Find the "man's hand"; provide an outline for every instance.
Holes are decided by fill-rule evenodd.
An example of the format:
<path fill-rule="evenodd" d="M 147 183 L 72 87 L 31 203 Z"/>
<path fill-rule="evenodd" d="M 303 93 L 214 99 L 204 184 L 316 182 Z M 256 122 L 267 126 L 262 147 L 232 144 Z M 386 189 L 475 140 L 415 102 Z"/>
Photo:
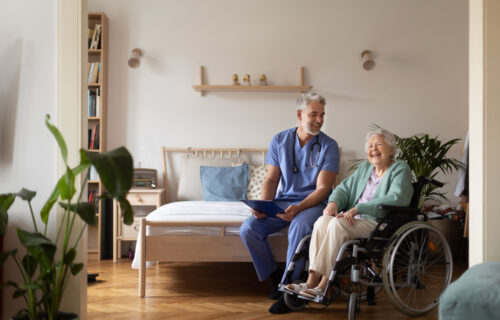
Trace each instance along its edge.
<path fill-rule="evenodd" d="M 300 211 L 299 207 L 296 205 L 291 205 L 286 209 L 284 214 L 279 213 L 275 216 L 285 221 L 291 222 L 292 220 Z"/>
<path fill-rule="evenodd" d="M 329 202 L 327 206 L 323 211 L 323 215 L 335 216 L 338 214 L 338 210 L 337 205 L 335 202 Z"/>
<path fill-rule="evenodd" d="M 358 208 L 354 207 L 352 208 L 346 212 L 342 213 L 344 214 L 339 214 L 338 213 L 337 218 L 344 218 L 346 219 L 346 223 L 350 226 L 353 226 L 354 222 L 354 216 L 358 215 L 357 214 L 357 209 Z"/>
<path fill-rule="evenodd" d="M 266 214 L 260 212 L 255 210 L 256 209 L 251 209 L 252 214 L 258 219 L 262 219 L 266 217 Z"/>

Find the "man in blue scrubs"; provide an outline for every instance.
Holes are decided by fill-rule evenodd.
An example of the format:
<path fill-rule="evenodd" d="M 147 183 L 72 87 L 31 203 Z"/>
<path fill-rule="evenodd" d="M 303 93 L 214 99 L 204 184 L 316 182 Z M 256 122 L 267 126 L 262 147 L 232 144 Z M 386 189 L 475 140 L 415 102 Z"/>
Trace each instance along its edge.
<path fill-rule="evenodd" d="M 241 238 L 251 254 L 258 277 L 261 282 L 269 278 L 271 286 L 270 299 L 280 299 L 268 310 L 272 313 L 286 313 L 288 309 L 277 287 L 281 280 L 283 272 L 277 265 L 267 241 L 267 236 L 288 226 L 287 267 L 301 239 L 306 235 L 311 234 L 314 223 L 322 214 L 327 202 L 338 172 L 339 162 L 339 150 L 336 141 L 320 131 L 324 121 L 326 100 L 316 93 L 309 93 L 300 96 L 297 100 L 297 116 L 299 124 L 297 128 L 288 129 L 275 135 L 272 140 L 266 156 L 267 171 L 262 193 L 262 200 L 276 200 L 281 208 L 286 208 L 285 213 L 279 214 L 275 217 L 268 217 L 262 213 L 254 211 L 251 218 L 243 223 L 240 230 Z M 297 279 L 304 268 L 304 259 L 297 262 L 292 279 Z"/>

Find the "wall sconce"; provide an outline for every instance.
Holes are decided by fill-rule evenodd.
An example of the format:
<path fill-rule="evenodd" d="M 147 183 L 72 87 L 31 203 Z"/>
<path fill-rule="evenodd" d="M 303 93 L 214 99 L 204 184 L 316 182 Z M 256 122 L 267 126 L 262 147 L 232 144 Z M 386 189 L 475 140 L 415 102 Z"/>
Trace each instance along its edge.
<path fill-rule="evenodd" d="M 143 55 L 143 51 L 137 48 L 134 48 L 132 51 L 129 59 L 128 62 L 129 67 L 134 68 L 138 68 L 140 65 L 140 59 Z"/>
<path fill-rule="evenodd" d="M 375 63 L 372 57 L 372 52 L 368 50 L 364 50 L 361 54 L 362 60 L 362 65 L 364 69 L 368 71 L 372 70 L 375 66 Z"/>

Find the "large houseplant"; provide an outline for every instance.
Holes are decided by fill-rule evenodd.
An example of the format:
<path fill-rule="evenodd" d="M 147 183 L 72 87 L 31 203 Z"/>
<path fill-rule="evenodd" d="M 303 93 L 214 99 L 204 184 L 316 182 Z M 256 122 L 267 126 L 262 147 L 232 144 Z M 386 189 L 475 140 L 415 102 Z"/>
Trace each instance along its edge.
<path fill-rule="evenodd" d="M 432 138 L 427 134 L 418 134 L 406 138 L 396 137 L 396 142 L 399 150 L 397 155 L 397 159 L 406 161 L 412 170 L 414 182 L 421 177 L 426 177 L 434 179 L 440 173 L 446 174 L 463 167 L 463 163 L 458 160 L 447 156 L 448 152 L 453 145 L 460 141 L 460 139 L 454 139 L 444 142 L 440 141 L 437 136 Z M 432 184 L 427 184 L 423 188 L 419 202 L 420 205 L 426 200 L 430 200 L 447 199 L 442 192 L 438 191 L 436 186 Z"/>
<path fill-rule="evenodd" d="M 23 188 L 19 193 L 0 194 L 0 237 L 4 236 L 7 230 L 8 212 L 16 197 L 27 201 L 33 224 L 33 230 L 16 229 L 19 240 L 26 250 L 14 250 L 0 254 L 0 266 L 11 255 L 21 274 L 23 282 L 19 284 L 9 280 L 2 286 L 10 286 L 15 288 L 13 298 L 24 298 L 26 307 L 16 315 L 14 319 L 58 319 L 60 314 L 59 309 L 66 283 L 70 275 L 76 276 L 83 268 L 83 264 L 75 261 L 77 245 L 87 224 L 96 225 L 96 215 L 94 206 L 90 203 L 81 200 L 83 190 L 87 180 L 90 167 L 94 166 L 107 192 L 103 197 L 112 197 L 119 202 L 124 213 L 124 220 L 125 224 L 131 224 L 133 220 L 131 207 L 125 196 L 131 186 L 133 167 L 133 160 L 127 149 L 123 147 L 99 154 L 80 150 L 80 162 L 75 168 L 69 168 L 67 160 L 67 146 L 60 132 L 50 121 L 48 114 L 45 121 L 46 125 L 57 141 L 66 169 L 65 174 L 59 179 L 50 196 L 40 211 L 40 217 L 43 223 L 43 229 L 37 224 L 31 202 L 37 193 Z M 47 237 L 47 226 L 52 209 L 57 200 L 64 211 L 64 215 L 58 228 L 56 239 L 52 240 Z M 85 173 L 80 190 L 75 187 L 77 174 Z M 75 220 L 78 215 L 83 221 L 83 227 L 79 230 L 75 229 Z M 73 236 L 73 232 L 79 232 Z"/>

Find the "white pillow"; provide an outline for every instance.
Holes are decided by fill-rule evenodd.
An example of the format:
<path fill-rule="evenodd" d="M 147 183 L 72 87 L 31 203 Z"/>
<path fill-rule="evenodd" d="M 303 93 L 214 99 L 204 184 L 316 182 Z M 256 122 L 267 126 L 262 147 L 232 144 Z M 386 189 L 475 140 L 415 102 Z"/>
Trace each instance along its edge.
<path fill-rule="evenodd" d="M 256 200 L 261 199 L 263 183 L 264 183 L 266 172 L 266 168 L 264 164 L 260 166 L 249 166 L 250 178 L 249 183 L 247 189 L 247 199 Z"/>
<path fill-rule="evenodd" d="M 222 159 L 200 158 L 190 156 L 186 156 L 181 159 L 179 183 L 177 193 L 177 201 L 192 200 L 203 200 L 203 194 L 200 176 L 200 166 L 209 166 L 218 167 L 231 166 L 235 159 Z"/>

